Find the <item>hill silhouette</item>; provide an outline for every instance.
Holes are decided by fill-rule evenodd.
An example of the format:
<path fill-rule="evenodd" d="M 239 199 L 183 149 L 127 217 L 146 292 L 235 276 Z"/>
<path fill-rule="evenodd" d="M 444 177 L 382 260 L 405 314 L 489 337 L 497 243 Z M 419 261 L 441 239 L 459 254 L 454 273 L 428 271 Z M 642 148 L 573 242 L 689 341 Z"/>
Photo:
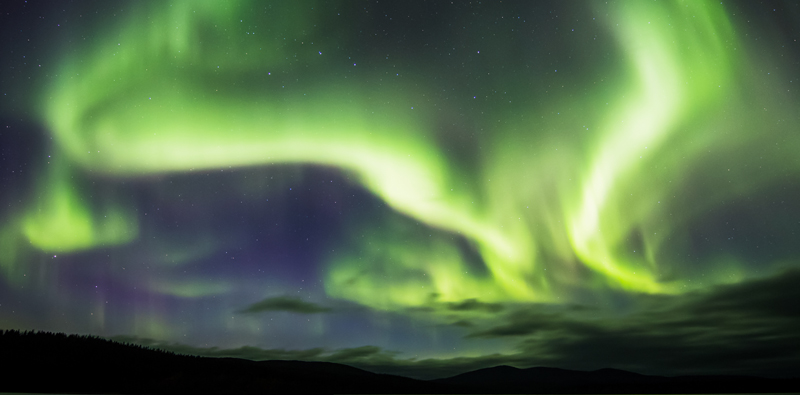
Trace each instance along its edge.
<path fill-rule="evenodd" d="M 538 367 L 523 369 L 507 366 L 498 366 L 469 372 L 445 379 L 431 380 L 436 383 L 444 384 L 450 388 L 461 388 L 470 393 L 489 393 L 493 392 L 518 393 L 570 393 L 615 394 L 638 393 L 678 394 L 687 393 L 749 393 L 796 392 L 800 387 L 800 379 L 772 379 L 744 376 L 684 376 L 672 377 L 643 375 L 621 370 L 608 368 L 592 371 L 578 371 L 554 368 Z"/>
<path fill-rule="evenodd" d="M 157 394 L 162 393 L 216 393 L 220 394 L 277 393 L 317 393 L 322 394 L 345 393 L 690 393 L 797 392 L 800 388 L 800 379 L 772 379 L 736 376 L 697 376 L 675 377 L 648 376 L 614 369 L 605 369 L 589 372 L 540 367 L 525 369 L 503 366 L 478 370 L 443 379 L 426 381 L 390 375 L 373 373 L 346 365 L 324 362 L 280 361 L 255 361 L 232 358 L 213 358 L 182 355 L 135 345 L 123 344 L 98 337 L 8 330 L 0 332 L 0 348 L 3 364 L 0 392 Z"/>

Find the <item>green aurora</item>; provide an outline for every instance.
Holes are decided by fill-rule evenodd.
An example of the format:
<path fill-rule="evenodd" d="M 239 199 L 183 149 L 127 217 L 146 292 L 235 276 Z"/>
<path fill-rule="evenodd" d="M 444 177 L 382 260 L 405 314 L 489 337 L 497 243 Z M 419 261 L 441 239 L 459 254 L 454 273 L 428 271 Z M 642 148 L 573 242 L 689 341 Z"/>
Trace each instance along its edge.
<path fill-rule="evenodd" d="M 781 86 L 796 77 L 767 48 L 751 42 L 742 18 L 726 2 L 592 2 L 572 14 L 588 20 L 557 22 L 561 30 L 537 41 L 522 37 L 545 29 L 519 19 L 502 29 L 454 28 L 453 33 L 432 32 L 451 41 L 435 43 L 437 56 L 458 56 L 459 61 L 417 62 L 410 55 L 360 47 L 368 42 L 353 26 L 363 29 L 376 5 L 361 7 L 306 2 L 180 1 L 135 3 L 113 18 L 96 20 L 60 39 L 70 45 L 50 51 L 56 65 L 28 96 L 35 116 L 52 138 L 51 159 L 40 163 L 24 209 L 7 212 L 0 233 L 0 265 L 5 284 L 35 288 L 45 283 L 27 276 L 31 261 L 42 257 L 125 251 L 153 234 L 128 186 L 239 168 L 242 172 L 303 167 L 335 172 L 391 209 L 357 214 L 342 220 L 343 233 L 330 240 L 316 263 L 322 293 L 328 299 L 402 315 L 431 309 L 423 322 L 478 321 L 506 306 L 539 304 L 567 306 L 607 295 L 680 297 L 727 284 L 738 284 L 797 264 L 796 247 L 768 256 L 718 245 L 701 249 L 693 238 L 724 205 L 757 200 L 800 176 L 797 94 Z M 149 255 L 153 266 L 184 267 L 229 247 L 213 230 L 186 230 L 185 238 Z M 191 276 L 142 280 L 150 292 L 193 300 L 229 294 L 237 287 L 230 281 Z M 129 334 L 179 342 L 166 316 L 141 310 Z M 527 7 L 484 9 L 491 18 Z M 365 11 L 365 16 L 347 19 L 331 10 Z M 561 51 L 561 64 L 546 60 L 550 51 Z M 278 198 L 253 188 L 252 199 Z M 246 185 L 229 189 L 231 195 L 250 192 Z M 305 310 L 325 315 L 331 309 L 311 307 Z"/>

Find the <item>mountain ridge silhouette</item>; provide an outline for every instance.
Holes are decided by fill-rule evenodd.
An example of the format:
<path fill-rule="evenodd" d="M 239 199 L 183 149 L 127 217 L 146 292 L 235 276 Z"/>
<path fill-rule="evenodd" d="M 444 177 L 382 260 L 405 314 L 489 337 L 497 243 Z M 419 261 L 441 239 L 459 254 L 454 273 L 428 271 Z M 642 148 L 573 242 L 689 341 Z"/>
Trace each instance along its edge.
<path fill-rule="evenodd" d="M 196 393 L 243 394 L 271 392 L 280 393 L 523 393 L 693 393 L 800 392 L 800 379 L 772 379 L 743 376 L 649 376 L 617 369 L 606 368 L 589 372 L 545 367 L 521 369 L 505 365 L 471 371 L 450 377 L 426 381 L 388 374 L 375 373 L 347 365 L 330 362 L 270 360 L 256 361 L 234 358 L 216 358 L 184 355 L 137 345 L 125 344 L 94 336 L 68 335 L 61 333 L 6 330 L 0 332 L 3 378 L 0 382 L 0 392 L 160 394 L 165 393 Z"/>

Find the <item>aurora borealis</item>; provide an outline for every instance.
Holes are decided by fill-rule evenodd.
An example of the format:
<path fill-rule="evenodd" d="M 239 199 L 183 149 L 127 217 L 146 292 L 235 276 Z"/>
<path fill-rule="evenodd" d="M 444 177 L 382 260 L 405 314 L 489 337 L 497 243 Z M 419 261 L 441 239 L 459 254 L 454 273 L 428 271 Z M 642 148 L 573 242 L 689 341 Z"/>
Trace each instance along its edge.
<path fill-rule="evenodd" d="M 800 5 L 796 2 L 605 1 L 578 3 L 513 2 L 336 2 L 183 1 L 50 3 L 30 0 L 4 6 L 2 73 L 2 226 L 0 230 L 0 328 L 88 333 L 195 354 L 268 359 L 324 360 L 417 377 L 435 377 L 498 364 L 592 369 L 611 367 L 656 374 L 717 373 L 788 375 L 800 368 L 798 290 L 800 272 L 800 98 L 795 88 L 800 78 Z"/>

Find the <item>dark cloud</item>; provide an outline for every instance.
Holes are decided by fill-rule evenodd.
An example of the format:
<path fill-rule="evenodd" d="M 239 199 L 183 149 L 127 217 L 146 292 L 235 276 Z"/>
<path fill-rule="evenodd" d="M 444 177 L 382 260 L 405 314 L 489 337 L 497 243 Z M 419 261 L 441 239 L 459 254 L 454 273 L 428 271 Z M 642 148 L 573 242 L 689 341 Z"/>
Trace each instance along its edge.
<path fill-rule="evenodd" d="M 504 308 L 502 304 L 488 303 L 481 302 L 474 298 L 472 299 L 468 299 L 461 302 L 455 303 L 449 303 L 447 306 L 448 309 L 452 311 L 482 311 L 492 313 L 501 312 Z"/>
<path fill-rule="evenodd" d="M 640 296 L 638 309 L 630 314 L 591 319 L 570 314 L 569 309 L 544 311 L 536 306 L 529 309 L 521 309 L 507 315 L 504 322 L 473 331 L 468 337 L 521 339 L 521 353 L 544 365 L 581 369 L 612 367 L 653 374 L 697 374 L 704 373 L 749 374 L 769 376 L 793 376 L 800 368 L 800 312 L 797 302 L 800 298 L 800 270 L 785 271 L 774 277 L 732 285 L 719 286 L 707 291 L 677 296 Z"/>
<path fill-rule="evenodd" d="M 415 307 L 410 307 L 405 309 L 406 312 L 411 313 L 432 313 L 436 311 L 436 309 L 432 307 L 428 306 L 413 306 Z"/>
<path fill-rule="evenodd" d="M 316 348 L 301 350 L 265 349 L 250 346 L 246 346 L 230 349 L 220 349 L 215 347 L 204 349 L 183 345 L 176 344 L 165 347 L 174 352 L 179 353 L 193 355 L 201 355 L 211 357 L 228 357 L 255 360 L 312 360 L 318 358 L 325 350 L 321 348 Z"/>
<path fill-rule="evenodd" d="M 300 360 L 342 363 L 370 371 L 424 379 L 448 377 L 468 371 L 499 365 L 508 365 L 521 368 L 544 366 L 583 370 L 592 370 L 611 367 L 646 374 L 674 375 L 695 374 L 746 374 L 771 377 L 793 377 L 800 368 L 800 316 L 795 305 L 800 298 L 800 271 L 794 269 L 773 277 L 679 296 L 641 295 L 637 301 L 638 309 L 626 315 L 576 314 L 574 306 L 533 305 L 508 311 L 503 318 L 459 320 L 450 324 L 472 329 L 467 339 L 492 339 L 518 342 L 517 353 L 452 358 L 430 359 L 403 358 L 399 353 L 374 346 L 329 350 L 318 348 L 303 350 L 262 349 L 255 347 L 242 347 L 233 349 L 201 348 L 128 336 L 116 336 L 114 340 L 144 345 L 181 353 L 214 357 L 233 357 L 257 360 Z"/>
<path fill-rule="evenodd" d="M 471 327 L 475 325 L 470 321 L 468 320 L 457 320 L 459 321 L 452 322 L 450 325 L 462 327 Z"/>
<path fill-rule="evenodd" d="M 482 330 L 476 331 L 468 335 L 468 337 L 482 337 L 486 338 L 495 337 L 520 336 L 531 335 L 543 332 L 549 332 L 556 331 L 578 333 L 586 333 L 591 331 L 591 324 L 587 324 L 567 318 L 566 316 L 556 313 L 537 311 L 535 307 L 530 311 L 519 310 L 507 316 L 505 323 Z"/>
<path fill-rule="evenodd" d="M 388 351 L 376 346 L 367 346 L 329 350 L 318 348 L 302 350 L 264 349 L 250 346 L 228 349 L 223 349 L 216 347 L 196 347 L 178 343 L 164 342 L 148 338 L 122 335 L 109 338 L 115 341 L 146 346 L 182 354 L 209 357 L 228 357 L 255 360 L 298 360 L 341 363 L 378 373 L 392 374 L 423 379 L 430 379 L 448 377 L 468 371 L 517 361 L 517 358 L 496 354 L 470 358 L 428 359 L 423 360 L 398 358 L 398 352 Z"/>
<path fill-rule="evenodd" d="M 700 296 L 696 302 L 687 304 L 686 308 L 698 315 L 736 314 L 757 317 L 784 317 L 796 319 L 800 316 L 800 281 L 800 270 L 788 270 L 777 276 L 733 285 L 720 286 L 714 293 Z"/>
<path fill-rule="evenodd" d="M 411 314 L 418 313 L 453 313 L 450 315 L 459 315 L 459 313 L 487 313 L 492 314 L 500 312 L 504 310 L 505 306 L 499 303 L 490 303 L 482 302 L 475 298 L 466 299 L 458 302 L 439 302 L 435 300 L 440 296 L 436 293 L 430 293 L 427 305 L 416 306 L 405 308 L 404 311 Z"/>
<path fill-rule="evenodd" d="M 349 360 L 366 358 L 377 354 L 381 352 L 381 348 L 374 346 L 362 346 L 362 347 L 343 349 L 337 351 L 330 356 L 331 359 L 341 361 L 349 361 Z"/>
<path fill-rule="evenodd" d="M 322 356 L 325 350 L 321 348 L 314 348 L 302 350 L 268 349 L 263 349 L 258 347 L 246 346 L 235 348 L 227 349 L 215 347 L 199 347 L 178 343 L 166 342 L 148 338 L 124 335 L 120 335 L 109 338 L 112 340 L 123 343 L 134 344 L 165 350 L 181 354 L 202 356 L 209 357 L 222 357 L 239 358 L 259 361 L 260 360 L 316 360 Z"/>
<path fill-rule="evenodd" d="M 320 306 L 313 303 L 290 297 L 281 296 L 277 297 L 268 298 L 253 304 L 244 309 L 239 311 L 239 313 L 254 313 L 274 311 L 281 311 L 305 314 L 310 314 L 330 312 L 330 308 Z"/>

